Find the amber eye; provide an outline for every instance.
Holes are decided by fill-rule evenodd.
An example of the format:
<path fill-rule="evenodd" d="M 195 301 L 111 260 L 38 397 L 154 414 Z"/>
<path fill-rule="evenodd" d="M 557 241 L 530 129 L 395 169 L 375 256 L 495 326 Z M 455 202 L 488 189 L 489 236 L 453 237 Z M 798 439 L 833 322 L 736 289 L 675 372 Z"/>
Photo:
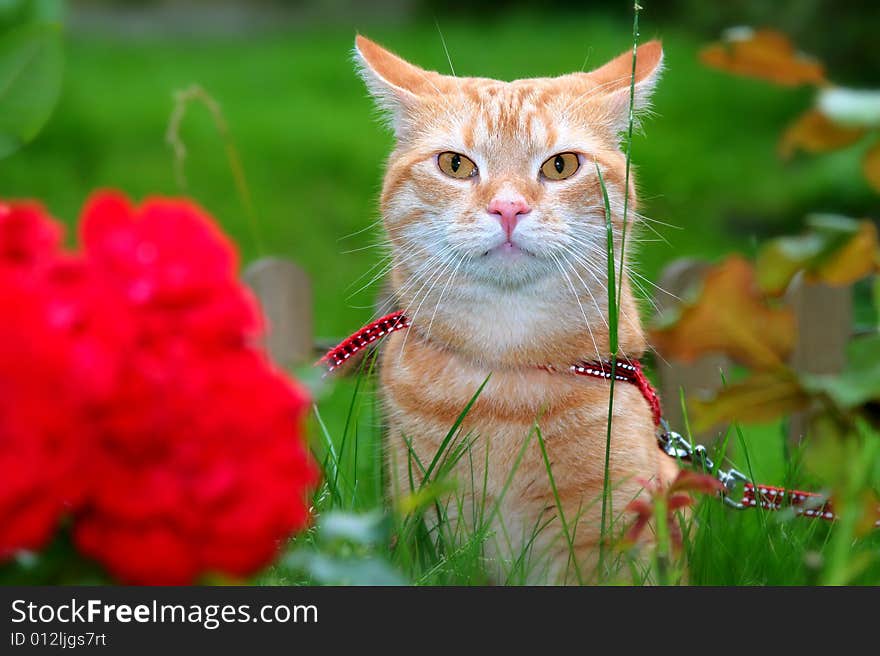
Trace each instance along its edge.
<path fill-rule="evenodd" d="M 464 179 L 477 175 L 478 171 L 475 163 L 467 157 L 458 153 L 449 151 L 441 153 L 438 157 L 438 163 L 439 167 L 443 173 L 453 178 Z"/>
<path fill-rule="evenodd" d="M 566 152 L 557 154 L 547 159 L 542 165 L 540 170 L 543 176 L 547 179 L 556 181 L 568 178 L 576 172 L 580 168 L 580 163 L 578 155 L 572 152 Z"/>

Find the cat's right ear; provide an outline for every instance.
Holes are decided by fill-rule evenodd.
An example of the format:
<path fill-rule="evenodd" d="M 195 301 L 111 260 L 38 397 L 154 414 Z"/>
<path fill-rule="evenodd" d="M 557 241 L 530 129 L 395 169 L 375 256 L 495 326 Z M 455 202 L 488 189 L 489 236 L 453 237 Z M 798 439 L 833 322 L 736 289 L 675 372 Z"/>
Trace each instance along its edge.
<path fill-rule="evenodd" d="M 365 37 L 357 35 L 355 42 L 354 56 L 360 74 L 379 107 L 389 115 L 391 125 L 399 138 L 404 133 L 409 119 L 414 111 L 421 96 L 438 91 L 440 74 L 423 70 L 409 63 Z"/>

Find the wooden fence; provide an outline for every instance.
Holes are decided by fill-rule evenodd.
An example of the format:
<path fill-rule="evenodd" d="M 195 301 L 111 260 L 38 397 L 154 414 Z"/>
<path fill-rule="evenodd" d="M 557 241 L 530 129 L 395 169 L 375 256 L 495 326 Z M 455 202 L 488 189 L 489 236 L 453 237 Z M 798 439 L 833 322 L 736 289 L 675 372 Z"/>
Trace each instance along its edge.
<path fill-rule="evenodd" d="M 792 281 L 782 302 L 792 309 L 798 326 L 798 337 L 789 363 L 798 372 L 816 374 L 839 373 L 844 367 L 846 345 L 851 335 L 852 317 L 852 288 L 806 283 L 800 275 Z M 671 426 L 680 430 L 684 423 L 680 399 L 681 391 L 688 398 L 712 396 L 722 385 L 721 372 L 733 365 L 724 355 L 708 355 L 692 363 L 657 358 L 657 370 L 664 414 Z M 663 270 L 658 285 L 669 293 L 658 292 L 654 300 L 662 311 L 687 296 L 700 281 L 710 265 L 698 260 L 681 259 L 673 262 Z M 797 443 L 802 438 L 808 419 L 802 412 L 791 417 L 789 424 L 789 438 Z M 709 441 L 716 432 L 696 436 L 698 441 Z"/>
<path fill-rule="evenodd" d="M 308 276 L 295 263 L 279 258 L 264 258 L 253 263 L 244 271 L 243 278 L 260 300 L 270 325 L 267 347 L 273 358 L 287 368 L 315 360 L 328 345 L 317 345 L 313 333 L 313 309 L 311 285 Z M 795 277 L 783 301 L 795 312 L 798 328 L 798 338 L 790 363 L 799 372 L 818 374 L 838 373 L 845 364 L 845 348 L 850 336 L 852 321 L 852 292 L 850 287 L 836 287 L 807 283 Z M 683 423 L 680 396 L 682 390 L 686 398 L 712 395 L 721 385 L 721 372 L 733 364 L 721 355 L 709 355 L 693 363 L 657 359 L 657 372 L 665 416 L 673 428 L 682 429 Z M 669 293 L 658 293 L 654 301 L 660 310 L 665 310 L 682 298 L 699 282 L 710 265 L 703 261 L 683 259 L 673 262 L 664 269 L 658 285 Z M 789 437 L 798 442 L 804 431 L 806 416 L 796 414 L 789 423 Z M 712 434 L 697 436 L 702 442 L 712 438 Z"/>

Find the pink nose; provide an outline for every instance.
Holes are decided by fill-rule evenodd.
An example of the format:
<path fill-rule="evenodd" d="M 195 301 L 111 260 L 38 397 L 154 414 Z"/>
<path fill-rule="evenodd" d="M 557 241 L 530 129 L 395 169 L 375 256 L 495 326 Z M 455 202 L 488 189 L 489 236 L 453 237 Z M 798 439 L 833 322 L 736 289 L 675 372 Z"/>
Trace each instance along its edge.
<path fill-rule="evenodd" d="M 514 198 L 494 198 L 489 204 L 487 210 L 490 214 L 498 215 L 499 220 L 509 239 L 510 239 L 515 229 L 521 215 L 527 214 L 532 210 L 523 197 L 519 196 Z"/>

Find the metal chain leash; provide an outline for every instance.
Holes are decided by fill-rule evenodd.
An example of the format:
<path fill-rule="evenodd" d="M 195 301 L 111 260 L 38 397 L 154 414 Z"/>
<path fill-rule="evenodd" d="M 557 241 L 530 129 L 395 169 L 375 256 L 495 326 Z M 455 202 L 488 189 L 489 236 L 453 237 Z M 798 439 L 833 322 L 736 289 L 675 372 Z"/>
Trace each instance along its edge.
<path fill-rule="evenodd" d="M 716 469 L 714 462 L 703 445 L 693 445 L 680 434 L 670 429 L 666 419 L 661 419 L 657 429 L 657 438 L 660 448 L 668 455 L 680 461 L 689 463 L 706 473 L 714 476 L 721 482 L 724 487 L 722 498 L 725 504 L 737 509 L 744 509 L 750 506 L 734 499 L 731 495 L 735 494 L 738 484 L 748 484 L 749 478 L 735 468 L 724 470 L 720 468 Z"/>
<path fill-rule="evenodd" d="M 798 515 L 832 521 L 838 517 L 826 495 L 754 483 L 745 474 L 734 468 L 724 470 L 716 467 L 704 446 L 692 444 L 680 434 L 671 430 L 665 420 L 662 418 L 657 428 L 657 438 L 660 448 L 668 455 L 679 461 L 688 463 L 705 473 L 712 475 L 720 481 L 724 489 L 721 496 L 725 504 L 736 509 L 743 509 L 760 507 L 766 510 L 776 511 L 788 508 Z M 735 496 L 740 485 L 743 489 L 738 501 Z M 874 523 L 875 527 L 880 528 L 880 517 Z"/>

